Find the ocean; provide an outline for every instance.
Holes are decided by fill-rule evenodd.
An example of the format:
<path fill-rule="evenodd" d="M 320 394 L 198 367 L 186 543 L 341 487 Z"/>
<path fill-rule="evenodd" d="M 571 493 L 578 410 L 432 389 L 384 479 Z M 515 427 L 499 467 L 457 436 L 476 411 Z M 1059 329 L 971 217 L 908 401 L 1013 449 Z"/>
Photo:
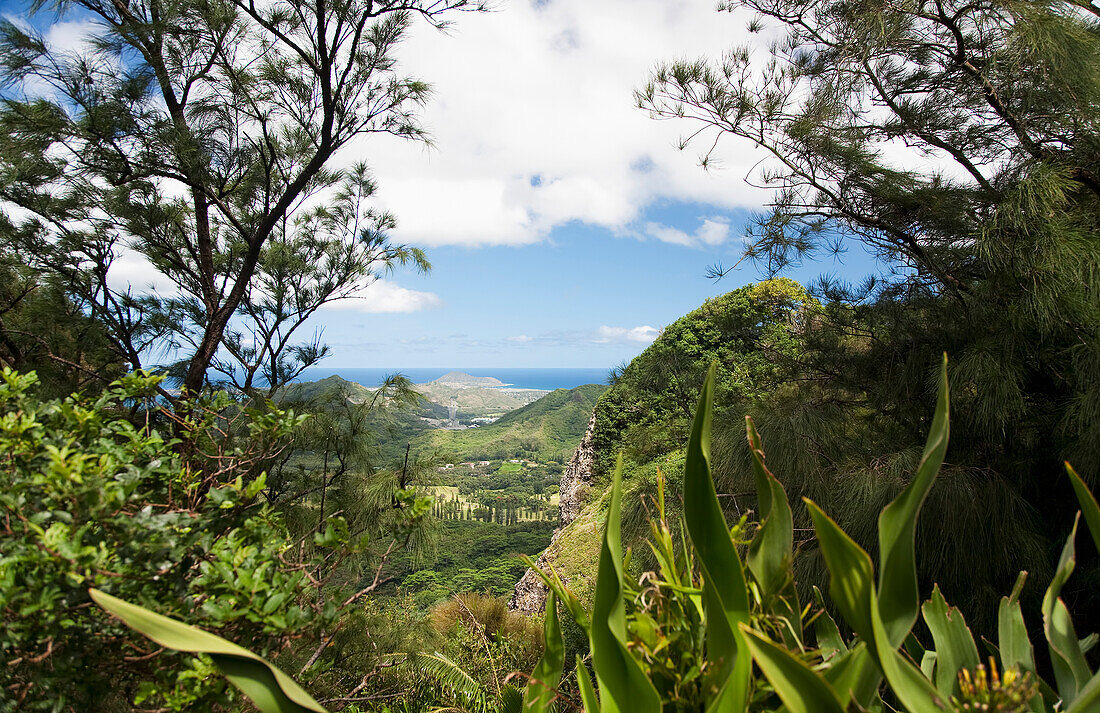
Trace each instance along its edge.
<path fill-rule="evenodd" d="M 306 382 L 319 380 L 334 375 L 365 386 L 375 387 L 389 374 L 401 373 L 415 383 L 425 383 L 438 378 L 451 371 L 464 372 L 472 376 L 494 377 L 509 385 L 519 388 L 551 390 L 562 388 L 567 389 L 586 384 L 606 384 L 609 373 L 609 368 L 476 368 L 472 367 L 438 368 L 341 368 L 315 367 L 306 370 L 296 381 Z"/>

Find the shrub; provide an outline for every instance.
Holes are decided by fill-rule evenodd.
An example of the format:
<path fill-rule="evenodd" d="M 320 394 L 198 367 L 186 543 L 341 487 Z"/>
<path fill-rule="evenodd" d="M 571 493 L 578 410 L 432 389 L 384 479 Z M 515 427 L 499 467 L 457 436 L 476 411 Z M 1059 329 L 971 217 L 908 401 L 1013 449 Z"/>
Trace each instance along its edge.
<path fill-rule="evenodd" d="M 156 378 L 135 374 L 120 379 L 98 397 L 73 396 L 63 400 L 37 399 L 38 379 L 5 369 L 0 375 L 0 614 L 4 618 L 0 633 L 0 710 L 129 710 L 135 698 L 145 700 L 155 693 L 168 707 L 207 710 L 232 698 L 221 682 L 203 675 L 201 661 L 180 672 L 153 647 L 140 646 L 90 602 L 87 589 L 94 586 L 136 603 L 152 605 L 180 617 L 223 632 L 265 652 L 311 623 L 311 615 L 300 606 L 307 583 L 299 573 L 280 566 L 278 556 L 290 543 L 279 517 L 255 501 L 264 483 L 262 476 L 247 482 L 235 468 L 251 458 L 223 450 L 220 483 L 200 468 L 188 467 L 176 453 L 177 443 L 147 424 L 155 415 Z M 259 427 L 268 438 L 276 439 L 293 425 L 294 417 L 278 411 Z"/>

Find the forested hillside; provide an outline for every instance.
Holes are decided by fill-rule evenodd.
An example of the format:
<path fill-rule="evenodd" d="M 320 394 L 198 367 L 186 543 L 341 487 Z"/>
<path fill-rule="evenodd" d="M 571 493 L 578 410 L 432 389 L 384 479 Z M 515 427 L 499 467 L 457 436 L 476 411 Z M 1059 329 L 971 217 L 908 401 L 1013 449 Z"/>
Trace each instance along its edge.
<path fill-rule="evenodd" d="M 530 458 L 542 462 L 554 462 L 560 465 L 568 460 L 584 433 L 597 399 L 606 387 L 599 385 L 587 385 L 569 389 L 558 389 L 532 403 L 509 412 L 491 424 L 476 428 L 457 431 L 435 430 L 425 432 L 413 442 L 417 449 L 437 453 L 440 459 L 452 461 L 495 459 Z"/>

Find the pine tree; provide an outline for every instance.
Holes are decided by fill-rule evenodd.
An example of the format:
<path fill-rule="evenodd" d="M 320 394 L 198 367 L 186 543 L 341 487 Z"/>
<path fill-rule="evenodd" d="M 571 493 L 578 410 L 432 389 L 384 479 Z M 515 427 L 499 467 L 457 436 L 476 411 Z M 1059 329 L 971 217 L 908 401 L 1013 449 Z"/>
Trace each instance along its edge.
<path fill-rule="evenodd" d="M 1036 542 L 1057 547 L 1064 537 L 1046 524 L 1071 522 L 1076 506 L 1060 470 L 1067 457 L 1095 484 L 1100 474 L 1100 109 L 1100 9 L 1075 0 L 883 3 L 865 0 L 746 0 L 725 4 L 755 11 L 752 31 L 768 28 L 778 36 L 761 62 L 748 47 L 736 48 L 717 60 L 680 61 L 661 66 L 636 99 L 656 117 L 692 121 L 691 133 L 701 141 L 704 165 L 720 158 L 723 138 L 754 142 L 765 158 L 757 179 L 773 190 L 770 207 L 752 223 L 746 257 L 774 274 L 814 257 L 868 249 L 884 267 L 858 287 L 822 279 L 814 290 L 826 305 L 807 333 L 798 395 L 760 416 L 774 427 L 769 443 L 792 442 L 792 471 L 804 470 L 806 488 L 837 489 L 822 471 L 845 477 L 847 493 L 832 495 L 858 531 L 873 532 L 877 503 L 909 473 L 932 413 L 935 368 L 945 350 L 951 357 L 953 476 L 938 484 L 939 523 L 980 522 L 992 515 L 1000 522 L 990 549 L 972 548 L 947 566 L 970 592 L 1004 592 L 1020 566 L 1032 569 L 1051 559 Z"/>
<path fill-rule="evenodd" d="M 185 354 L 177 373 L 186 392 L 199 392 L 212 366 L 226 373 L 245 371 L 243 386 L 251 387 L 258 373 L 269 381 L 283 381 L 325 353 L 317 339 L 296 343 L 293 336 L 306 318 L 327 301 L 351 295 L 398 263 L 429 267 L 421 251 L 387 241 L 392 218 L 369 207 L 375 184 L 364 166 L 334 169 L 333 160 L 375 133 L 425 140 L 415 109 L 427 98 L 428 85 L 399 72 L 393 51 L 417 16 L 439 27 L 454 10 L 476 8 L 468 0 L 310 3 L 294 0 L 258 4 L 243 0 L 38 2 L 31 9 L 61 21 L 74 12 L 95 24 L 87 49 L 48 46 L 43 37 L 7 20 L 0 22 L 0 79 L 7 87 L 0 117 L 0 199 L 29 217 L 19 226 L 20 254 L 60 280 L 82 308 L 106 326 L 121 360 L 138 369 L 152 347 L 176 346 Z M 178 291 L 179 297 L 138 296 L 115 288 L 106 275 L 124 248 L 144 256 Z M 224 352 L 234 363 L 220 363 Z"/>

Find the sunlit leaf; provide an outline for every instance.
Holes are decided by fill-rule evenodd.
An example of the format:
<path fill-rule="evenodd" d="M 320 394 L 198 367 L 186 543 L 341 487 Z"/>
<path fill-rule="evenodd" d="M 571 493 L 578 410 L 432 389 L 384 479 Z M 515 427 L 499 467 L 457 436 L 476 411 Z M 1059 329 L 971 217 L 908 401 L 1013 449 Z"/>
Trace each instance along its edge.
<path fill-rule="evenodd" d="M 95 603 L 120 619 L 128 626 L 163 647 L 188 653 L 207 654 L 223 674 L 249 698 L 262 713 L 301 713 L 305 711 L 325 713 L 325 709 L 281 670 L 261 657 L 218 636 L 127 602 L 92 588 L 89 592 Z"/>
<path fill-rule="evenodd" d="M 584 664 L 582 657 L 578 654 L 576 658 L 576 668 L 578 685 L 582 701 L 583 707 L 586 713 L 601 713 L 601 709 L 599 701 L 587 669 Z"/>
<path fill-rule="evenodd" d="M 564 644 L 556 611 L 557 599 L 552 590 L 548 595 L 544 620 L 544 652 L 532 673 L 523 695 L 522 710 L 526 713 L 548 713 L 556 697 L 564 666 Z"/>
<path fill-rule="evenodd" d="M 1100 551 L 1100 505 L 1084 482 L 1067 461 L 1065 466 L 1082 511 L 1086 524 L 1098 551 Z"/>
<path fill-rule="evenodd" d="M 607 713 L 625 712 L 634 713 L 659 713 L 661 705 L 659 696 L 651 681 L 626 647 L 626 623 L 623 587 L 623 569 L 620 530 L 620 515 L 622 458 L 621 454 L 613 476 L 610 503 L 600 556 L 593 605 L 590 635 L 592 658 L 598 684 L 601 708 Z"/>
<path fill-rule="evenodd" d="M 784 487 L 766 467 L 762 442 L 751 418 L 746 415 L 746 428 L 758 500 L 760 525 L 748 548 L 746 562 L 766 596 L 775 597 L 772 608 L 775 615 L 786 620 L 792 630 L 785 638 L 787 645 L 796 645 L 795 640 L 801 639 L 801 625 L 800 610 L 792 572 L 793 550 L 793 517 Z"/>
<path fill-rule="evenodd" d="M 1075 539 L 1080 516 L 1078 516 L 1064 546 L 1055 575 L 1044 596 L 1042 607 L 1044 630 L 1049 646 L 1058 692 L 1065 705 L 1071 704 L 1089 681 L 1091 674 L 1079 643 L 1068 609 L 1059 596 L 1062 588 L 1074 569 L 1076 559 L 1075 550 Z"/>
<path fill-rule="evenodd" d="M 922 607 L 923 617 L 933 637 L 936 659 L 934 684 L 943 696 L 950 696 L 955 693 L 958 685 L 957 672 L 963 668 L 974 670 L 980 662 L 976 645 L 961 613 L 957 608 L 948 606 L 937 585 L 930 599 Z"/>
<path fill-rule="evenodd" d="M 756 662 L 790 713 L 844 713 L 844 706 L 825 679 L 802 661 L 792 655 L 790 651 L 742 625 L 746 642 Z"/>
<path fill-rule="evenodd" d="M 713 363 L 703 384 L 687 448 L 683 492 L 684 519 L 703 574 L 703 601 L 707 624 L 707 656 L 716 666 L 723 684 L 717 696 L 708 706 L 708 711 L 743 711 L 748 698 L 751 658 L 739 626 L 749 620 L 749 599 L 743 568 L 721 509 L 711 475 L 710 450 L 713 389 L 716 368 Z"/>
<path fill-rule="evenodd" d="M 813 522 L 817 540 L 830 575 L 830 597 L 848 624 L 864 641 L 873 642 L 874 636 L 870 613 L 873 588 L 873 566 L 870 556 L 812 501 L 803 499 Z"/>

